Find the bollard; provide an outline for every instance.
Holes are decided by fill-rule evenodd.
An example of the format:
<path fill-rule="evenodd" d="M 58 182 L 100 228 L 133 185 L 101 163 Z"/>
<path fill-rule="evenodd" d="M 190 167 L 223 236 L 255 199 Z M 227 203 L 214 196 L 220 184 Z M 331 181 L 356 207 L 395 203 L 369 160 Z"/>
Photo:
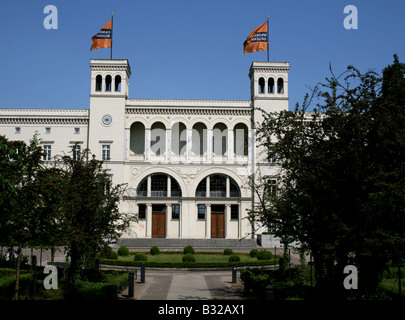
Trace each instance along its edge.
<path fill-rule="evenodd" d="M 232 268 L 232 283 L 236 283 L 237 275 L 236 263 L 233 263 Z"/>
<path fill-rule="evenodd" d="M 274 300 L 274 296 L 273 287 L 271 285 L 267 285 L 265 289 L 266 289 L 266 300 Z"/>
<path fill-rule="evenodd" d="M 139 282 L 144 283 L 145 283 L 145 264 L 143 261 L 141 264 L 141 281 Z"/>
<path fill-rule="evenodd" d="M 134 297 L 134 273 L 135 272 L 131 271 L 129 273 L 129 282 L 128 293 L 128 297 Z"/>

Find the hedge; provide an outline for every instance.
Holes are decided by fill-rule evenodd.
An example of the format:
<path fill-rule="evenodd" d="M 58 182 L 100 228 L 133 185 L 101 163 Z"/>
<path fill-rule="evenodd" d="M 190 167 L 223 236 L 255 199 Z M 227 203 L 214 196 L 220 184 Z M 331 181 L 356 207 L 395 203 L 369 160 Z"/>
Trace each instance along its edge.
<path fill-rule="evenodd" d="M 202 263 L 190 262 L 188 263 L 178 262 L 173 263 L 169 262 L 155 262 L 149 261 L 145 262 L 145 267 L 166 268 L 197 268 L 232 267 L 233 263 L 229 262 L 208 262 Z M 104 259 L 99 262 L 105 265 L 122 266 L 133 267 L 140 267 L 142 262 L 130 261 L 114 260 L 108 259 Z M 236 265 L 240 267 L 245 266 L 259 266 L 270 265 L 275 262 L 271 260 L 260 260 L 262 261 L 244 262 L 236 262 Z"/>

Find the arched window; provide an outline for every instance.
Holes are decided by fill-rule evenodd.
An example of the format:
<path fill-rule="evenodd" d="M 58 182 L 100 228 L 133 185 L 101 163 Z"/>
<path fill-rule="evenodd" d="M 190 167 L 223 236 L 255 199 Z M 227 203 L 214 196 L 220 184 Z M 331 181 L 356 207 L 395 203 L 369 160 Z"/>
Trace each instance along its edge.
<path fill-rule="evenodd" d="M 176 179 L 164 173 L 153 173 L 142 180 L 139 184 L 137 188 L 137 197 L 145 197 L 149 196 L 154 197 L 182 197 L 182 191 L 179 184 Z M 150 195 L 148 195 L 148 190 L 150 190 Z M 150 183 L 150 186 L 147 185 Z"/>
<path fill-rule="evenodd" d="M 248 132 L 248 127 L 243 123 L 240 123 L 236 124 L 233 131 L 234 133 L 234 152 L 236 156 L 247 156 L 248 154 L 249 141 Z"/>
<path fill-rule="evenodd" d="M 173 155 L 178 156 L 184 156 L 185 158 L 186 152 L 187 139 L 186 134 L 187 133 L 186 126 L 181 122 L 176 122 L 172 125 L 171 134 L 171 151 Z"/>
<path fill-rule="evenodd" d="M 240 189 L 238 185 L 235 180 L 228 176 L 223 174 L 213 174 L 209 176 L 209 197 L 214 198 L 225 198 L 229 193 L 229 197 L 233 198 L 237 198 L 241 196 Z M 207 176 L 201 180 L 196 190 L 196 197 L 207 197 Z M 229 184 L 229 189 L 227 188 Z"/>
<path fill-rule="evenodd" d="M 107 75 L 105 78 L 105 91 L 111 91 L 112 79 L 111 75 Z"/>
<path fill-rule="evenodd" d="M 265 79 L 261 77 L 260 79 L 259 77 L 259 83 L 258 81 L 259 87 L 259 94 L 264 94 L 265 92 Z"/>
<path fill-rule="evenodd" d="M 145 151 L 145 126 L 140 122 L 135 122 L 131 125 L 130 130 L 130 150 L 136 155 L 143 155 Z"/>
<path fill-rule="evenodd" d="M 284 80 L 282 78 L 278 78 L 277 83 L 277 93 L 283 94 L 284 92 Z"/>
<path fill-rule="evenodd" d="M 192 154 L 201 158 L 207 151 L 207 129 L 206 125 L 200 122 L 195 124 L 194 125 L 192 129 Z"/>
<path fill-rule="evenodd" d="M 269 78 L 268 81 L 268 93 L 273 94 L 274 92 L 274 84 L 275 86 L 274 78 Z"/>
<path fill-rule="evenodd" d="M 151 127 L 151 151 L 154 156 L 163 156 L 165 152 L 166 140 L 166 129 L 165 125 L 161 122 L 155 122 Z"/>
<path fill-rule="evenodd" d="M 120 75 L 116 75 L 115 78 L 115 92 L 120 92 L 121 90 L 121 77 Z"/>
<path fill-rule="evenodd" d="M 97 75 L 96 78 L 96 82 L 95 91 L 101 91 L 102 89 L 102 77 L 101 75 Z"/>
<path fill-rule="evenodd" d="M 220 157 L 225 155 L 227 151 L 227 126 L 223 123 L 217 123 L 213 128 L 213 151 L 216 157 Z"/>

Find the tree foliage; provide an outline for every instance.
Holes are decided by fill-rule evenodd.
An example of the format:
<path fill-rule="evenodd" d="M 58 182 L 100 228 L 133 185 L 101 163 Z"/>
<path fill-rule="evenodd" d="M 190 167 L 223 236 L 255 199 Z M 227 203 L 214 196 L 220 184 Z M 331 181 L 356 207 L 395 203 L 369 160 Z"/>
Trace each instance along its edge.
<path fill-rule="evenodd" d="M 376 293 L 383 270 L 390 259 L 397 261 L 403 259 L 405 244 L 404 226 L 405 222 L 404 208 L 405 190 L 404 185 L 405 156 L 404 152 L 405 140 L 405 67 L 395 54 L 393 64 L 385 68 L 381 78 L 373 70 L 363 74 L 351 65 L 341 76 L 335 76 L 331 68 L 331 77 L 313 91 L 312 96 L 307 95 L 302 105 L 297 105 L 294 111 L 284 111 L 280 113 L 264 113 L 264 121 L 258 129 L 258 139 L 265 148 L 271 147 L 282 169 L 278 182 L 277 193 L 262 199 L 260 217 L 265 224 L 277 225 L 277 234 L 283 238 L 298 241 L 314 256 L 317 285 L 321 291 L 337 292 L 343 295 L 343 268 L 348 264 L 355 264 L 359 270 L 359 294 L 371 297 Z M 315 97 L 321 100 L 312 111 L 307 112 Z M 264 179 L 262 188 L 266 188 L 267 181 Z"/>

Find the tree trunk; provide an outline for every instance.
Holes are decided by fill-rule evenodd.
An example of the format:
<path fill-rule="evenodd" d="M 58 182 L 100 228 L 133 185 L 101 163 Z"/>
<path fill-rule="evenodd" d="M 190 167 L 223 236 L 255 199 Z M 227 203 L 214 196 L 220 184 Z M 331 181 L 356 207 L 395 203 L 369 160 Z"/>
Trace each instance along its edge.
<path fill-rule="evenodd" d="M 22 246 L 20 243 L 18 246 L 18 250 L 17 252 L 18 254 L 16 268 L 16 276 L 15 291 L 14 300 L 18 300 L 19 298 L 19 284 L 20 270 L 21 256 Z"/>

